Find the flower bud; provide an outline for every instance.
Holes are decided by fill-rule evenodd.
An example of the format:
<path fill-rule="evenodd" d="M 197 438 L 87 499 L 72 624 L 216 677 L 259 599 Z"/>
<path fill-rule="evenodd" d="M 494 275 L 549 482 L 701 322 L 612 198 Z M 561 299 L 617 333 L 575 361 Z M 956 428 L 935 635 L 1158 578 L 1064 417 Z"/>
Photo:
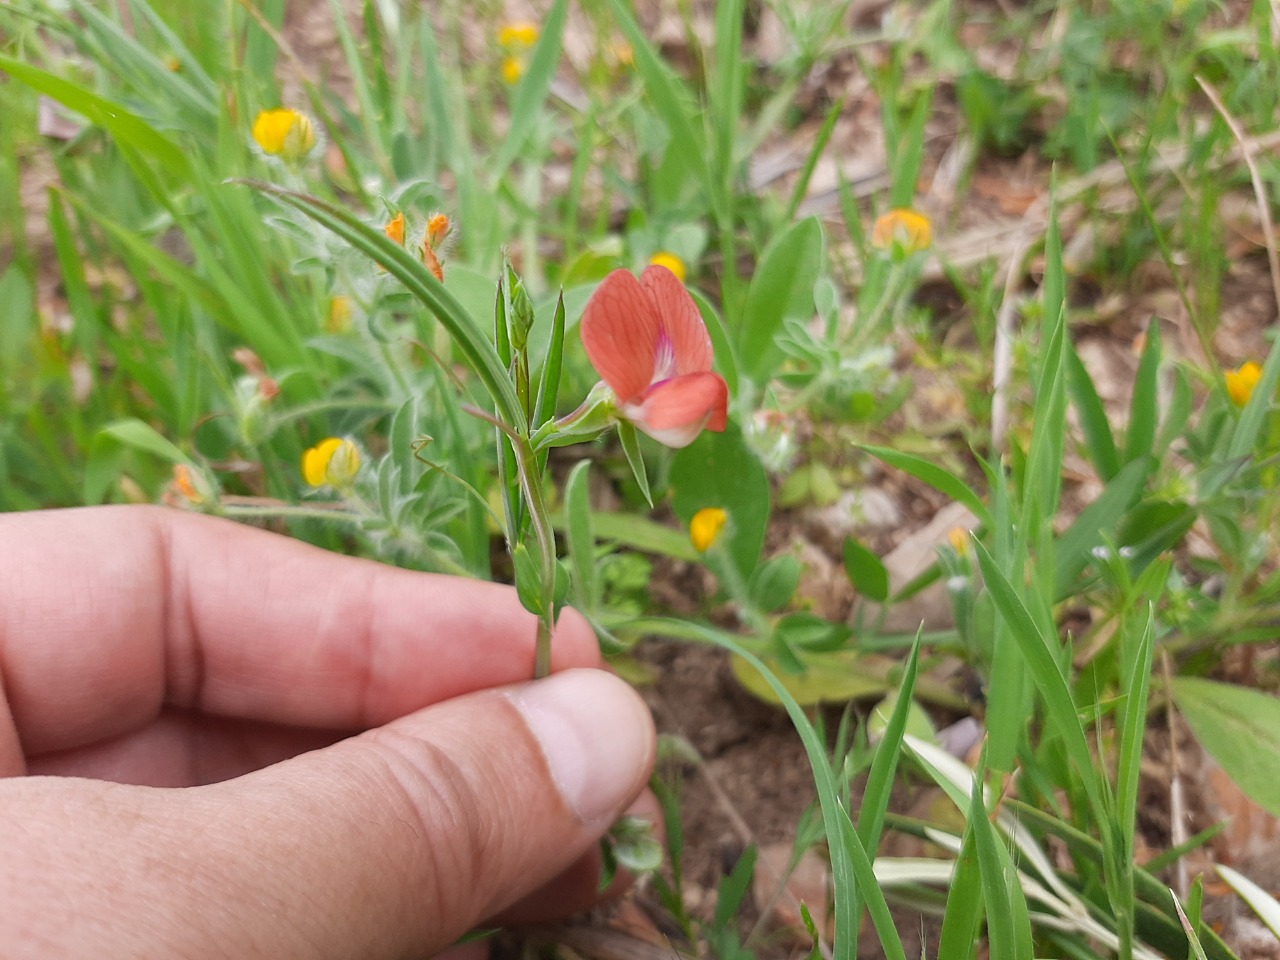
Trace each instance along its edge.
<path fill-rule="evenodd" d="M 517 351 L 523 351 L 527 345 L 529 333 L 534 321 L 534 313 L 532 304 L 522 281 L 517 279 L 512 287 L 511 302 L 512 308 L 510 330 L 512 347 Z"/>
<path fill-rule="evenodd" d="M 717 542 L 728 520 L 728 513 L 723 508 L 703 508 L 694 515 L 690 523 L 690 538 L 693 545 L 698 551 L 704 553 Z"/>
<path fill-rule="evenodd" d="M 350 488 L 358 473 L 361 465 L 361 456 L 354 442 L 347 438 L 329 437 L 307 450 L 302 457 L 302 471 L 305 482 L 314 487 L 331 486 L 339 489 Z"/>

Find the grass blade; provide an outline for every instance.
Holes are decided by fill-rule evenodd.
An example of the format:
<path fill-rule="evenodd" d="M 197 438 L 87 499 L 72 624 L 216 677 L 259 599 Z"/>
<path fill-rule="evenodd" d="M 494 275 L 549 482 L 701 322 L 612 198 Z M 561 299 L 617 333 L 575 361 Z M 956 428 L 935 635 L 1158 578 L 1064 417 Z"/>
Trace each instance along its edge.
<path fill-rule="evenodd" d="M 567 17 L 568 0 L 556 0 L 541 27 L 539 39 L 530 63 L 517 88 L 511 110 L 511 126 L 499 151 L 492 163 L 491 182 L 498 183 L 509 166 L 515 160 L 542 119 L 544 105 L 550 90 L 551 83 L 560 64 L 564 25 Z"/>
<path fill-rule="evenodd" d="M 862 449 L 881 460 L 919 479 L 969 508 L 977 518 L 981 525 L 990 528 L 992 524 L 990 513 L 974 491 L 955 475 L 934 463 L 914 455 L 887 448 L 864 444 L 859 444 Z"/>
<path fill-rule="evenodd" d="M 1154 445 L 1159 412 L 1158 377 L 1162 350 L 1159 319 L 1153 317 L 1148 326 L 1146 340 L 1136 377 L 1130 407 L 1129 424 L 1126 434 L 1124 461 L 1129 462 L 1150 456 Z"/>

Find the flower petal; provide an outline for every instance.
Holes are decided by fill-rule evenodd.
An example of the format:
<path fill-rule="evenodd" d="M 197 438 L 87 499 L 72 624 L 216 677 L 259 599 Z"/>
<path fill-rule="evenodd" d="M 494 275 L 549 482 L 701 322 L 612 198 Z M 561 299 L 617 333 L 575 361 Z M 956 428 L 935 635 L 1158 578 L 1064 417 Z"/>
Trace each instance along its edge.
<path fill-rule="evenodd" d="M 704 428 L 719 432 L 725 429 L 727 418 L 728 390 L 726 382 L 720 375 L 710 372 L 699 372 L 666 380 L 649 389 L 640 403 L 623 406 L 622 413 L 645 433 L 667 446 L 677 448 L 688 446 Z"/>
<path fill-rule="evenodd" d="M 620 269 L 611 273 L 599 286 L 586 305 L 580 325 L 580 334 L 588 356 L 596 370 L 623 404 L 637 400 L 653 380 L 657 351 L 662 329 L 650 299 L 637 279 L 628 271 Z"/>
<path fill-rule="evenodd" d="M 685 287 L 670 269 L 661 265 L 652 265 L 645 269 L 639 281 L 652 304 L 672 346 L 678 375 L 710 371 L 714 360 L 713 345 L 699 310 Z"/>

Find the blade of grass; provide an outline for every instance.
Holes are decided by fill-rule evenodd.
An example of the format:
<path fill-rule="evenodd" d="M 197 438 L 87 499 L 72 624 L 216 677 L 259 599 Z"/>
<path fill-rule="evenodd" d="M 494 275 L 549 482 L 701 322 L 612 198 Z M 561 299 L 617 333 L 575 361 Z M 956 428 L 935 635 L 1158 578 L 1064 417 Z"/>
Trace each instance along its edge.
<path fill-rule="evenodd" d="M 1158 377 L 1162 351 L 1159 319 L 1153 317 L 1148 326 L 1146 340 L 1136 377 L 1129 413 L 1129 424 L 1126 434 L 1124 458 L 1126 463 L 1150 456 L 1154 445 L 1159 414 Z"/>
<path fill-rule="evenodd" d="M 1050 729 L 1061 738 L 1091 803 L 1095 816 L 1101 819 L 1106 812 L 1097 780 L 1097 772 L 1070 689 L 1059 665 L 1059 652 L 1057 642 L 1044 636 L 1011 585 L 983 544 L 975 541 L 974 546 L 984 578 L 998 612 L 1009 628 L 1010 633 L 1027 664 L 1044 701 Z"/>
<path fill-rule="evenodd" d="M 986 905 L 989 954 L 991 960 L 1032 960 L 1031 930 L 1026 901 L 1018 877 L 1008 853 L 989 818 L 984 799 L 983 776 L 979 774 L 973 777 L 966 824 L 973 829 L 981 885 Z M 985 767 L 985 762 L 979 762 L 979 772 Z"/>
<path fill-rule="evenodd" d="M 1067 344 L 1067 367 L 1068 387 L 1079 418 L 1090 461 L 1104 483 L 1111 481 L 1120 468 L 1120 457 L 1107 415 L 1092 379 L 1073 345 Z"/>
<path fill-rule="evenodd" d="M 934 463 L 919 457 L 892 449 L 860 443 L 860 448 L 881 460 L 919 479 L 969 508 L 983 526 L 991 528 L 991 516 L 986 507 L 973 490 L 955 475 Z"/>
<path fill-rule="evenodd" d="M 543 118 L 544 107 L 552 82 L 560 64 L 564 26 L 567 16 L 568 0 L 555 0 L 541 27 L 538 43 L 527 69 L 517 87 L 511 109 L 511 126 L 490 168 L 490 183 L 500 183 L 509 166 L 519 156 L 525 145 Z"/>
<path fill-rule="evenodd" d="M 190 167 L 184 152 L 138 116 L 121 105 L 91 92 L 71 82 L 9 57 L 0 56 L 0 69 L 39 92 L 47 95 L 83 116 L 90 122 L 105 129 L 120 143 L 157 160 L 166 171 L 187 178 L 190 174 Z"/>
<path fill-rule="evenodd" d="M 840 801 L 838 787 L 827 756 L 825 744 L 801 707 L 762 661 L 730 635 L 700 624 L 664 618 L 641 618 L 630 625 L 637 629 L 707 643 L 734 653 L 750 664 L 771 687 L 786 710 L 802 741 L 814 776 L 831 858 L 835 900 L 836 931 L 833 946 L 833 960 L 854 960 L 857 956 L 858 913 L 854 911 L 852 893 L 856 884 L 871 916 L 887 960 L 907 960 L 882 891 L 876 881 L 871 862 L 846 811 Z"/>

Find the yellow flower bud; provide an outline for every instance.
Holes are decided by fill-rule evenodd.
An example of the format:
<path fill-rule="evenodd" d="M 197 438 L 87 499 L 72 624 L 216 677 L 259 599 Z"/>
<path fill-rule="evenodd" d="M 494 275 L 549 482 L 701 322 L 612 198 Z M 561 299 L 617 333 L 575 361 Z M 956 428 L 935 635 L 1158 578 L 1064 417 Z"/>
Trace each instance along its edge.
<path fill-rule="evenodd" d="M 522 76 L 524 72 L 524 65 L 521 60 L 515 57 L 508 57 L 503 60 L 501 67 L 501 72 L 504 82 L 510 85 L 516 84 Z"/>
<path fill-rule="evenodd" d="M 330 297 L 328 315 L 325 327 L 326 331 L 332 333 L 343 333 L 351 329 L 353 311 L 351 297 L 340 294 Z"/>
<path fill-rule="evenodd" d="M 307 450 L 302 457 L 302 473 L 306 482 L 313 487 L 330 486 L 337 488 L 349 487 L 359 472 L 361 461 L 359 450 L 351 439 L 329 437 Z"/>
<path fill-rule="evenodd" d="M 1225 372 L 1224 377 L 1227 391 L 1233 403 L 1239 407 L 1246 406 L 1261 378 L 1262 368 L 1257 362 L 1248 361 L 1235 370 Z"/>
<path fill-rule="evenodd" d="M 399 245 L 403 245 L 405 241 L 406 227 L 406 220 L 403 212 L 398 212 L 384 225 L 384 231 L 387 237 Z"/>
<path fill-rule="evenodd" d="M 912 254 L 926 249 L 932 244 L 932 227 L 929 219 L 923 214 L 910 208 L 895 208 L 881 215 L 873 225 L 871 243 L 877 249 L 891 251 L 897 248 L 906 254 Z"/>
<path fill-rule="evenodd" d="M 967 557 L 970 552 L 970 536 L 969 531 L 962 527 L 954 527 L 948 533 L 947 537 L 949 543 L 958 555 L 962 557 Z"/>
<path fill-rule="evenodd" d="M 447 236 L 451 228 L 451 223 L 448 216 L 442 213 L 435 213 L 429 218 L 427 226 L 427 238 L 433 248 L 437 249 Z"/>
<path fill-rule="evenodd" d="M 631 45 L 625 41 L 617 41 L 609 45 L 609 51 L 617 64 L 622 67 L 630 67 L 634 65 L 634 51 Z"/>
<path fill-rule="evenodd" d="M 208 498 L 207 494 L 202 488 L 204 484 L 196 480 L 188 464 L 175 464 L 173 470 L 173 484 L 184 499 L 193 504 L 203 504 Z"/>
<path fill-rule="evenodd" d="M 253 138 L 265 153 L 280 157 L 289 162 L 296 162 L 306 155 L 316 144 L 316 135 L 314 126 L 310 118 L 300 112 L 286 108 L 260 111 L 253 126 Z"/>
<path fill-rule="evenodd" d="M 687 275 L 685 263 L 678 255 L 669 251 L 660 251 L 651 256 L 649 264 L 666 267 L 683 283 Z"/>
<path fill-rule="evenodd" d="M 690 523 L 690 538 L 693 545 L 699 552 L 705 552 L 717 541 L 725 526 L 728 518 L 727 512 L 720 508 L 704 508 L 695 514 Z"/>
<path fill-rule="evenodd" d="M 537 43 L 540 33 L 539 29 L 535 24 L 528 22 L 512 22 L 503 26 L 499 32 L 498 37 L 499 45 L 508 50 L 515 48 L 528 48 L 533 46 Z"/>

